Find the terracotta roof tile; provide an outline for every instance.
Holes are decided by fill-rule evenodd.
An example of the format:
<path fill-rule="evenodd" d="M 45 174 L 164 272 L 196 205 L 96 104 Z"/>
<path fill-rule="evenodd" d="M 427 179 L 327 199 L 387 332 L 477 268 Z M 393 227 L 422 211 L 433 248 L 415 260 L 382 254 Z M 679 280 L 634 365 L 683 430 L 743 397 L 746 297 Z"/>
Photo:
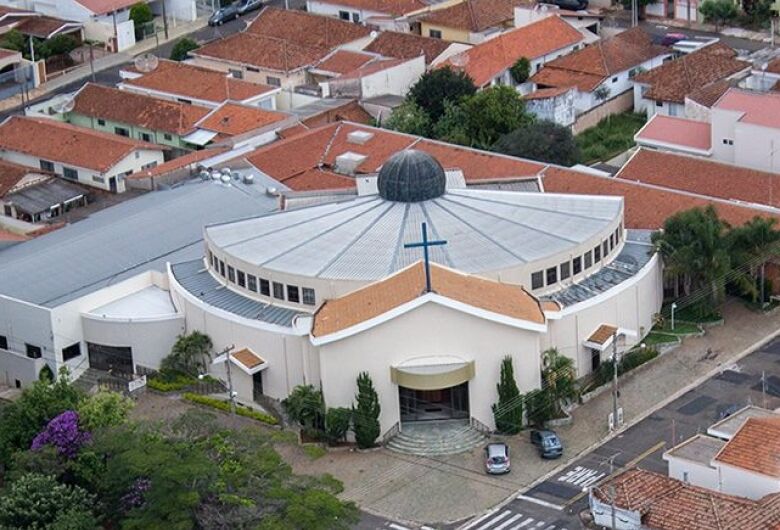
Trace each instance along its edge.
<path fill-rule="evenodd" d="M 352 71 L 376 59 L 374 55 L 339 49 L 325 58 L 314 67 L 319 70 L 336 74 L 344 74 Z"/>
<path fill-rule="evenodd" d="M 636 67 L 653 58 L 669 54 L 668 49 L 654 44 L 650 35 L 639 26 L 623 32 L 613 37 L 601 40 L 546 64 L 531 80 L 536 83 L 547 86 L 577 86 L 580 91 L 593 91 L 602 81 L 615 74 Z M 550 72 L 544 73 L 549 70 L 556 71 L 554 75 Z"/>
<path fill-rule="evenodd" d="M 266 6 L 247 28 L 246 33 L 287 41 L 304 47 L 325 48 L 329 50 L 337 46 L 362 38 L 366 37 L 370 34 L 370 30 L 364 26 L 340 20 L 338 18 L 322 16 L 297 10 L 285 10 Z"/>
<path fill-rule="evenodd" d="M 478 87 L 486 86 L 493 79 L 509 68 L 521 57 L 535 59 L 583 41 L 584 37 L 579 31 L 555 14 L 538 21 L 501 34 L 450 58 L 441 64 L 465 71 Z"/>
<path fill-rule="evenodd" d="M 92 12 L 98 15 L 106 14 L 115 11 L 125 8 L 128 8 L 138 3 L 138 0 L 76 0 L 76 2 L 80 4 Z"/>
<path fill-rule="evenodd" d="M 714 458 L 715 461 L 775 478 L 780 478 L 780 418 L 770 418 L 748 418 L 742 426 Z"/>
<path fill-rule="evenodd" d="M 426 8 L 427 4 L 421 0 L 334 0 L 332 5 L 352 7 L 356 9 L 370 11 L 399 17 L 406 14 Z M 322 0 L 324 4 L 329 2 L 326 0 Z"/>
<path fill-rule="evenodd" d="M 115 121 L 148 129 L 181 135 L 192 131 L 196 122 L 208 114 L 211 109 L 133 93 L 102 85 L 88 83 L 78 93 L 75 98 L 75 104 L 73 112 L 87 116 Z"/>
<path fill-rule="evenodd" d="M 544 171 L 543 185 L 546 192 L 617 196 L 624 196 L 625 224 L 627 228 L 650 229 L 657 229 L 663 226 L 664 221 L 673 214 L 696 207 L 714 206 L 722 218 L 732 225 L 740 225 L 757 216 L 771 216 L 763 211 L 745 206 L 723 202 L 718 200 L 695 196 L 672 189 L 656 187 L 628 180 L 598 176 L 561 168 L 550 167 Z"/>
<path fill-rule="evenodd" d="M 341 331 L 386 313 L 425 294 L 425 269 L 420 261 L 385 279 L 338 298 L 326 301 L 315 314 L 312 335 L 319 337 Z M 432 290 L 439 295 L 481 309 L 513 318 L 541 324 L 546 321 L 539 301 L 520 286 L 497 282 L 458 272 L 433 263 L 430 266 Z"/>
<path fill-rule="evenodd" d="M 449 47 L 451 43 L 443 40 L 420 36 L 415 34 L 386 31 L 379 34 L 364 50 L 373 53 L 379 54 L 383 56 L 402 59 L 408 59 L 424 54 L 426 63 L 429 65 Z"/>
<path fill-rule="evenodd" d="M 651 119 L 636 135 L 637 141 L 643 140 L 679 146 L 702 151 L 709 151 L 711 147 L 711 125 L 707 122 L 669 116 L 657 113 Z"/>
<path fill-rule="evenodd" d="M 749 203 L 765 204 L 780 208 L 780 186 L 780 174 L 764 172 L 692 156 L 682 155 L 647 149 L 640 149 L 624 166 L 616 176 L 621 179 L 640 182 L 728 200 L 737 200 Z"/>
<path fill-rule="evenodd" d="M 374 119 L 360 104 L 357 100 L 351 100 L 336 108 L 331 108 L 302 120 L 302 124 L 308 128 L 313 128 L 335 122 L 346 121 L 368 125 L 373 123 Z"/>
<path fill-rule="evenodd" d="M 617 327 L 611 325 L 605 324 L 601 324 L 586 340 L 589 342 L 602 345 L 606 343 L 617 331 Z"/>
<path fill-rule="evenodd" d="M 197 123 L 197 127 L 219 133 L 228 136 L 234 136 L 242 134 L 288 119 L 288 114 L 232 103 L 225 103 L 217 109 Z"/>
<path fill-rule="evenodd" d="M 83 168 L 104 172 L 108 170 L 125 157 L 137 149 L 165 150 L 165 148 L 116 135 L 99 132 L 48 119 L 41 119 L 13 116 L 0 125 L 0 148 L 24 153 L 41 158 Z"/>
<path fill-rule="evenodd" d="M 265 360 L 256 354 L 249 348 L 244 348 L 231 354 L 231 359 L 233 359 L 248 369 L 251 369 L 259 366 L 266 362 Z"/>
<path fill-rule="evenodd" d="M 212 42 L 192 52 L 192 56 L 223 60 L 283 72 L 292 72 L 314 64 L 326 56 L 330 50 L 326 48 L 304 46 L 293 42 L 246 32 L 241 32 Z"/>
<path fill-rule="evenodd" d="M 419 18 L 423 22 L 477 33 L 492 28 L 502 26 L 511 26 L 514 21 L 514 7 L 527 4 L 526 0 L 465 0 L 450 6 L 432 10 L 427 14 Z"/>
<path fill-rule="evenodd" d="M 732 80 L 724 79 L 701 87 L 692 91 L 692 92 L 686 96 L 693 101 L 707 107 L 712 107 L 729 88 L 732 84 Z"/>
<path fill-rule="evenodd" d="M 651 100 L 676 102 L 683 103 L 686 96 L 703 87 L 731 76 L 750 68 L 750 64 L 736 59 L 736 52 L 728 47 L 720 43 L 716 43 L 671 61 L 665 63 L 659 67 L 640 74 L 634 77 L 634 81 L 650 85 L 644 97 Z"/>
<path fill-rule="evenodd" d="M 137 78 L 123 80 L 123 84 L 176 95 L 186 98 L 197 99 L 217 103 L 221 103 L 228 100 L 242 101 L 259 96 L 277 89 L 272 87 L 231 78 L 227 74 L 181 62 L 166 60 L 160 60 L 156 69 Z M 135 71 L 134 67 L 129 67 L 129 71 Z"/>
<path fill-rule="evenodd" d="M 26 35 L 31 35 L 40 38 L 45 39 L 55 32 L 59 30 L 66 24 L 74 24 L 73 29 L 77 30 L 82 24 L 47 16 L 32 16 L 24 19 L 14 28 Z"/>
<path fill-rule="evenodd" d="M 13 56 L 18 55 L 21 60 L 22 55 L 21 52 L 16 51 L 3 48 L 0 48 L 0 59 L 4 59 L 8 57 L 12 57 Z"/>
<path fill-rule="evenodd" d="M 458 146 L 450 144 L 428 140 L 422 140 L 415 148 L 433 155 L 446 169 L 461 169 L 467 182 L 537 176 L 544 169 L 545 165 L 537 162 Z"/>
<path fill-rule="evenodd" d="M 780 74 L 780 57 L 779 57 L 767 63 L 767 67 L 765 71 L 771 73 Z"/>
<path fill-rule="evenodd" d="M 32 173 L 43 173 L 38 169 L 17 164 L 0 159 L 0 198 L 4 197 L 9 191 L 13 188 L 26 176 Z"/>

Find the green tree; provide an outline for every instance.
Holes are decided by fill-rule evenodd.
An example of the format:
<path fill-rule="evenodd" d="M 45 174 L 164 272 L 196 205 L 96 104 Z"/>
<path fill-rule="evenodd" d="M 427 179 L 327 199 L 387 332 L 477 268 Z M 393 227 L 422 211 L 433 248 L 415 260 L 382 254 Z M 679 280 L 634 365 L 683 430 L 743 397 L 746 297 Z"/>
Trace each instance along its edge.
<path fill-rule="evenodd" d="M 285 410 L 292 420 L 296 422 L 305 429 L 317 431 L 322 431 L 324 427 L 325 407 L 321 390 L 315 389 L 313 385 L 297 385 L 288 397 L 281 402 Z"/>
<path fill-rule="evenodd" d="M 530 75 L 531 65 L 530 61 L 525 57 L 520 57 L 510 69 L 510 73 L 513 79 L 516 84 L 520 84 L 525 83 L 528 79 Z"/>
<path fill-rule="evenodd" d="M 363 448 L 373 447 L 380 434 L 380 428 L 379 417 L 381 409 L 378 396 L 373 386 L 372 380 L 367 372 L 361 372 L 357 379 L 358 391 L 356 397 L 357 404 L 353 411 L 355 437 L 358 447 Z"/>
<path fill-rule="evenodd" d="M 161 371 L 171 373 L 182 373 L 196 378 L 201 373 L 205 373 L 210 360 L 213 344 L 209 336 L 198 331 L 194 331 L 188 335 L 180 335 L 172 348 L 171 353 L 161 362 Z"/>
<path fill-rule="evenodd" d="M 29 54 L 29 43 L 23 34 L 19 31 L 15 29 L 11 29 L 9 32 L 4 33 L 0 39 L 0 47 L 11 50 Z"/>
<path fill-rule="evenodd" d="M 546 421 L 554 417 L 554 408 L 551 395 L 543 389 L 538 389 L 529 392 L 524 396 L 524 400 L 526 412 L 526 417 L 529 424 L 541 429 Z"/>
<path fill-rule="evenodd" d="M 190 38 L 185 37 L 178 40 L 172 49 L 170 59 L 176 61 L 182 61 L 186 59 L 189 52 L 199 48 L 197 42 Z"/>
<path fill-rule="evenodd" d="M 147 30 L 146 29 L 149 24 L 153 22 L 154 16 L 150 6 L 144 2 L 140 2 L 130 7 L 129 18 L 134 22 L 134 27 L 136 40 L 142 39 L 145 35 Z"/>
<path fill-rule="evenodd" d="M 117 392 L 102 391 L 89 397 L 81 402 L 77 410 L 79 415 L 79 421 L 81 426 L 88 431 L 119 425 L 125 422 L 128 415 L 134 406 L 134 402 L 130 399 Z"/>
<path fill-rule="evenodd" d="M 473 96 L 464 99 L 461 104 L 465 119 L 464 127 L 469 138 L 471 146 L 488 149 L 503 135 L 507 134 L 532 121 L 529 115 L 525 114 L 525 106 L 523 100 L 514 88 L 506 86 L 495 86 L 481 91 Z"/>
<path fill-rule="evenodd" d="M 79 46 L 79 42 L 71 35 L 60 34 L 41 42 L 36 50 L 37 58 L 46 58 L 54 56 L 68 54 Z"/>
<path fill-rule="evenodd" d="M 446 101 L 444 107 L 444 113 L 433 128 L 433 136 L 438 139 L 451 143 L 470 146 L 471 142 L 466 126 L 466 115 L 462 105 Z"/>
<path fill-rule="evenodd" d="M 344 440 L 349 430 L 352 418 L 352 410 L 348 408 L 340 407 L 328 408 L 325 419 L 326 431 L 327 438 L 330 443 L 336 443 Z"/>
<path fill-rule="evenodd" d="M 502 360 L 500 371 L 500 380 L 497 384 L 498 402 L 492 405 L 492 409 L 497 431 L 504 434 L 516 434 L 522 430 L 523 422 L 523 401 L 515 380 L 512 359 L 509 355 Z"/>
<path fill-rule="evenodd" d="M 463 98 L 472 95 L 476 92 L 476 88 L 471 78 L 463 72 L 454 70 L 448 67 L 434 69 L 424 74 L 411 88 L 407 97 L 414 102 L 427 113 L 431 121 L 435 123 L 444 114 L 444 105 L 446 101 L 457 103 Z"/>
<path fill-rule="evenodd" d="M 542 378 L 544 390 L 550 395 L 553 407 L 553 414 L 557 417 L 562 416 L 562 411 L 561 407 L 564 400 L 573 400 L 577 395 L 575 383 L 575 371 L 572 359 L 562 355 L 554 348 L 546 350 L 543 354 L 544 362 L 545 367 L 542 372 Z"/>
<path fill-rule="evenodd" d="M 720 219 L 714 207 L 710 205 L 705 208 L 696 208 L 676 213 L 665 221 L 663 230 L 653 234 L 652 239 L 653 244 L 664 260 L 664 272 L 666 276 L 682 283 L 684 295 L 688 296 L 695 290 L 703 289 L 709 291 L 711 304 L 713 308 L 719 303 L 723 293 L 725 276 L 731 269 L 731 259 L 727 238 L 728 224 Z"/>
<path fill-rule="evenodd" d="M 492 150 L 509 155 L 519 157 L 567 166 L 576 165 L 580 156 L 579 149 L 575 140 L 569 129 L 548 121 L 538 121 L 531 123 L 527 123 L 515 130 L 503 136 L 492 146 Z"/>
<path fill-rule="evenodd" d="M 761 282 L 764 277 L 764 265 L 772 258 L 780 255 L 780 230 L 776 229 L 776 219 L 770 218 L 755 217 L 743 225 L 732 229 L 728 235 L 728 244 L 732 258 L 733 265 L 738 268 L 735 281 L 743 293 L 751 297 L 755 303 L 762 293 Z M 771 293 L 765 291 L 763 303 Z"/>
<path fill-rule="evenodd" d="M 704 18 L 705 22 L 715 23 L 716 31 L 719 31 L 720 27 L 730 21 L 735 19 L 739 13 L 733 0 L 704 0 L 699 7 L 700 12 Z"/>
<path fill-rule="evenodd" d="M 51 476 L 30 473 L 13 482 L 0 498 L 0 528 L 40 530 L 44 529 L 93 530 L 97 527 L 97 521 L 92 512 L 94 497 L 80 487 L 60 484 Z"/>
<path fill-rule="evenodd" d="M 406 99 L 400 106 L 395 109 L 383 125 L 385 128 L 394 130 L 399 132 L 421 136 L 429 136 L 431 132 L 431 120 L 427 113 L 411 99 Z"/>
<path fill-rule="evenodd" d="M 53 383 L 55 378 L 54 372 L 48 364 L 45 364 L 41 369 L 38 377 L 40 381 L 48 383 Z"/>

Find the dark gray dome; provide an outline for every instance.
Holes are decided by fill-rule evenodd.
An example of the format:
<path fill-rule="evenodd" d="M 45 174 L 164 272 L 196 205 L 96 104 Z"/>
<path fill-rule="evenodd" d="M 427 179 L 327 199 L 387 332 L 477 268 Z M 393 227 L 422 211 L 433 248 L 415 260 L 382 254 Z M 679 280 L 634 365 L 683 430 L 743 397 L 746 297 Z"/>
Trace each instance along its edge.
<path fill-rule="evenodd" d="M 378 190 L 381 197 L 387 200 L 401 202 L 419 202 L 439 197 L 445 193 L 446 185 L 446 178 L 444 170 L 437 160 L 427 153 L 412 149 L 408 149 L 397 153 L 390 157 L 383 165 L 378 175 Z"/>

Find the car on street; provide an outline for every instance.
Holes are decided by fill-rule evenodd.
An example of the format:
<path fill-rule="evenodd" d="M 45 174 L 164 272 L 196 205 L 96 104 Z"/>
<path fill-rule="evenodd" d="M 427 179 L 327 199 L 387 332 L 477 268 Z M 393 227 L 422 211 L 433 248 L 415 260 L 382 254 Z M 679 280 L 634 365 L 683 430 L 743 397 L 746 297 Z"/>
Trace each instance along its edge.
<path fill-rule="evenodd" d="M 564 10 L 577 11 L 586 10 L 588 7 L 588 0 L 542 0 L 541 4 L 542 3 L 550 4 L 555 5 Z"/>
<path fill-rule="evenodd" d="M 263 6 L 263 0 L 239 0 L 238 5 L 238 15 L 242 16 L 252 11 L 259 9 Z"/>
<path fill-rule="evenodd" d="M 666 33 L 662 38 L 660 44 L 666 46 L 672 46 L 681 40 L 685 40 L 689 37 L 683 33 L 677 33 L 671 32 L 673 33 Z"/>
<path fill-rule="evenodd" d="M 553 459 L 561 457 L 563 452 L 563 445 L 557 434 L 553 431 L 549 430 L 532 430 L 530 434 L 530 440 L 532 444 L 536 446 L 542 458 Z"/>
<path fill-rule="evenodd" d="M 226 6 L 219 9 L 212 14 L 208 21 L 209 26 L 218 26 L 238 18 L 239 14 L 239 6 L 235 3 L 230 5 Z"/>
<path fill-rule="evenodd" d="M 504 474 L 510 472 L 510 467 L 509 448 L 507 444 L 503 443 L 490 443 L 485 448 L 485 458 L 486 472 L 489 474 Z"/>

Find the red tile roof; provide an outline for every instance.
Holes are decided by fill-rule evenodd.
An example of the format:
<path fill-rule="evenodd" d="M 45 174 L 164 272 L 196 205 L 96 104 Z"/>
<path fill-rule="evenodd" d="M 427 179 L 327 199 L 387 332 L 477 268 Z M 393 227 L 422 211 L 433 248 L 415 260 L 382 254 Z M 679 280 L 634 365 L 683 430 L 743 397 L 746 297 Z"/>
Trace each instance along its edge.
<path fill-rule="evenodd" d="M 334 52 L 318 63 L 315 67 L 318 70 L 335 74 L 344 74 L 352 71 L 376 59 L 374 55 L 339 49 Z"/>
<path fill-rule="evenodd" d="M 617 178 L 604 177 L 556 167 L 550 167 L 544 171 L 542 184 L 547 192 L 595 195 L 620 196 L 624 197 L 624 215 L 626 228 L 657 229 L 663 226 L 665 220 L 676 213 L 696 207 L 714 206 L 721 218 L 733 225 L 740 225 L 757 216 L 771 217 L 765 211 L 712 198 L 697 196 L 674 189 L 660 187 Z"/>
<path fill-rule="evenodd" d="M 82 24 L 52 17 L 44 16 L 32 16 L 24 19 L 14 28 L 26 35 L 31 35 L 43 39 L 47 38 L 68 24 L 72 25 L 67 32 L 78 31 Z"/>
<path fill-rule="evenodd" d="M 713 108 L 736 111 L 743 113 L 738 121 L 772 128 L 780 128 L 780 94 L 769 92 L 761 92 L 749 91 L 736 88 L 730 88 L 724 94 L 713 106 Z"/>
<path fill-rule="evenodd" d="M 415 34 L 386 31 L 379 34 L 364 50 L 373 53 L 379 54 L 383 56 L 402 59 L 408 59 L 424 54 L 426 63 L 429 65 L 447 49 L 452 43 L 443 40 L 420 36 Z"/>
<path fill-rule="evenodd" d="M 333 0 L 332 5 L 352 7 L 356 9 L 370 11 L 399 17 L 406 14 L 426 8 L 427 4 L 421 0 Z M 327 4 L 329 0 L 319 0 L 323 3 Z"/>
<path fill-rule="evenodd" d="M 580 91 L 588 92 L 593 90 L 606 79 L 617 73 L 636 67 L 653 58 L 670 54 L 667 49 L 654 44 L 650 35 L 639 26 L 623 32 L 613 37 L 604 39 L 548 63 L 530 80 L 543 86 L 576 86 Z"/>
<path fill-rule="evenodd" d="M 625 471 L 593 490 L 593 494 L 603 503 L 608 504 L 612 502 L 605 493 L 614 487 L 616 504 L 619 509 L 634 511 L 640 513 L 642 527 L 664 530 L 777 530 L 780 526 L 780 494 L 768 495 L 758 501 L 724 494 L 685 483 L 654 472 L 634 468 Z"/>
<path fill-rule="evenodd" d="M 290 42 L 304 47 L 325 48 L 329 50 L 337 46 L 366 37 L 370 34 L 370 30 L 364 26 L 340 20 L 338 18 L 322 16 L 298 10 L 284 10 L 266 6 L 247 28 L 246 32 L 256 35 Z"/>
<path fill-rule="evenodd" d="M 750 64 L 736 59 L 736 52 L 724 44 L 716 43 L 704 47 L 694 52 L 665 63 L 659 67 L 639 74 L 634 77 L 634 81 L 650 85 L 644 97 L 651 100 L 683 103 L 686 96 L 703 87 L 731 76 L 750 68 Z"/>
<path fill-rule="evenodd" d="M 478 87 L 485 86 L 511 66 L 522 56 L 532 60 L 584 41 L 583 35 L 575 28 L 555 14 L 538 21 L 501 34 L 450 58 L 441 64 L 465 71 Z"/>
<path fill-rule="evenodd" d="M 420 21 L 435 25 L 458 29 L 473 32 L 481 32 L 491 28 L 502 26 L 511 26 L 514 20 L 514 7 L 527 4 L 526 0 L 465 0 L 450 6 L 431 10 L 429 13 L 419 18 Z"/>
<path fill-rule="evenodd" d="M 25 166 L 0 159 L 0 199 L 4 196 L 22 180 L 23 178 L 32 173 L 41 174 L 41 170 Z"/>
<path fill-rule="evenodd" d="M 725 464 L 754 472 L 780 480 L 780 418 L 748 418 L 734 435 L 712 460 Z"/>
<path fill-rule="evenodd" d="M 225 103 L 199 122 L 196 127 L 219 133 L 226 136 L 234 136 L 246 133 L 290 118 L 286 113 L 266 110 L 255 107 L 251 107 L 234 103 Z"/>
<path fill-rule="evenodd" d="M 3 59 L 14 56 L 18 56 L 21 60 L 22 56 L 21 52 L 16 51 L 3 48 L 0 48 L 0 59 Z"/>
<path fill-rule="evenodd" d="M 67 124 L 50 119 L 13 116 L 0 125 L 0 149 L 19 152 L 48 160 L 102 172 L 107 171 L 124 158 L 137 149 L 145 149 L 161 151 L 167 148 L 116 135 L 99 132 Z"/>
<path fill-rule="evenodd" d="M 636 135 L 637 141 L 643 140 L 703 151 L 709 151 L 711 147 L 711 125 L 706 122 L 655 114 L 651 119 Z"/>
<path fill-rule="evenodd" d="M 241 32 L 212 42 L 190 53 L 192 56 L 232 62 L 282 72 L 292 72 L 314 64 L 326 56 L 331 51 L 327 48 L 319 48 L 304 46 L 293 42 L 246 32 Z"/>
<path fill-rule="evenodd" d="M 76 2 L 80 4 L 95 14 L 102 15 L 125 8 L 128 8 L 138 3 L 138 0 L 76 0 Z"/>
<path fill-rule="evenodd" d="M 157 131 L 162 131 L 181 135 L 192 131 L 196 122 L 207 115 L 211 109 L 152 97 L 92 83 L 88 83 L 76 94 L 73 112 L 95 118 L 110 120 Z"/>
<path fill-rule="evenodd" d="M 780 57 L 779 57 L 767 63 L 767 67 L 765 71 L 771 73 L 780 74 Z"/>
<path fill-rule="evenodd" d="M 728 89 L 732 84 L 733 80 L 724 79 L 699 88 L 687 95 L 687 98 L 693 101 L 709 108 L 713 106 Z"/>
<path fill-rule="evenodd" d="M 687 192 L 729 200 L 737 200 L 749 203 L 764 204 L 780 208 L 780 174 L 765 172 L 732 165 L 692 156 L 676 154 L 654 150 L 640 149 L 624 166 L 616 176 L 621 179 L 641 182 Z"/>

